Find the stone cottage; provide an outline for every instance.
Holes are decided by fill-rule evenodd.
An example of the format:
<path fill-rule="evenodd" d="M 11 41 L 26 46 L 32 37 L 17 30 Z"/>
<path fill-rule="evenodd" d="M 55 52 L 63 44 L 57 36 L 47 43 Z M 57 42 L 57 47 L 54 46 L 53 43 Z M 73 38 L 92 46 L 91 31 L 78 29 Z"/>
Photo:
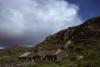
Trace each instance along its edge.
<path fill-rule="evenodd" d="M 49 61 L 59 61 L 65 57 L 66 55 L 65 51 L 64 51 L 60 49 L 59 49 L 54 52 L 45 56 L 44 59 L 44 60 Z"/>
<path fill-rule="evenodd" d="M 19 60 L 25 62 L 29 61 L 33 61 L 35 59 L 32 59 L 31 52 L 26 52 L 24 53 L 19 56 L 18 57 Z"/>

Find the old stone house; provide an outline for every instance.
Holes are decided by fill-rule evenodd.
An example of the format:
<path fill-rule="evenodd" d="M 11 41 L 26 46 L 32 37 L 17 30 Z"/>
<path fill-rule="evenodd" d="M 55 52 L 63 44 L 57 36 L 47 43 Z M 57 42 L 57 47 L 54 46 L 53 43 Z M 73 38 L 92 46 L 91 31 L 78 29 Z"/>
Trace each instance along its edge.
<path fill-rule="evenodd" d="M 54 61 L 54 62 L 62 60 L 66 55 L 66 52 L 64 50 L 60 49 L 55 49 L 57 50 L 50 51 L 50 53 L 42 54 L 41 55 L 37 54 L 33 54 L 30 52 L 26 52 L 22 54 L 18 57 L 19 59 L 20 60 L 24 62 L 30 62 L 43 61 Z"/>
<path fill-rule="evenodd" d="M 38 61 L 42 60 L 42 57 L 36 54 L 32 54 L 31 52 L 26 52 L 22 54 L 18 57 L 19 60 L 25 62 L 29 61 L 33 62 L 34 61 Z"/>
<path fill-rule="evenodd" d="M 26 52 L 24 53 L 19 56 L 18 57 L 19 60 L 22 61 L 26 62 L 29 61 L 33 61 L 32 57 L 31 56 L 31 52 Z"/>
<path fill-rule="evenodd" d="M 60 49 L 57 50 L 51 54 L 46 55 L 44 58 L 44 60 L 49 61 L 59 61 L 65 57 L 66 55 L 65 51 L 64 51 Z"/>

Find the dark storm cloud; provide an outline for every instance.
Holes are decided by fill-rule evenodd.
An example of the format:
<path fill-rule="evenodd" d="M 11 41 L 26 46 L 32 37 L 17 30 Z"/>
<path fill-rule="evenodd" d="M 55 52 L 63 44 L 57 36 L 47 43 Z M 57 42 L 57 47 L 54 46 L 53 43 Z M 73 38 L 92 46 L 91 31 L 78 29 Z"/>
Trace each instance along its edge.
<path fill-rule="evenodd" d="M 77 5 L 68 3 L 67 1 L 63 0 L 0 0 L 0 41 L 2 44 L 6 42 L 8 46 L 9 43 L 9 45 L 15 43 L 27 44 L 28 45 L 39 43 L 41 41 L 47 36 L 56 32 L 62 29 L 67 28 L 70 26 L 74 26 L 80 24 L 81 20 L 78 15 L 78 11 L 79 9 Z"/>

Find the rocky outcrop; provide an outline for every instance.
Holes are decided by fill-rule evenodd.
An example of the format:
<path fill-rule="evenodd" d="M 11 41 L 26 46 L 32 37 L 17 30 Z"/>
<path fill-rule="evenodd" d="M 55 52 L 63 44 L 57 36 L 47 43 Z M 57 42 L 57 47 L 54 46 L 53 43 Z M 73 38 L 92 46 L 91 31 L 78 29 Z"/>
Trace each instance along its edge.
<path fill-rule="evenodd" d="M 88 51 L 91 51 L 92 49 L 95 50 L 94 48 L 100 47 L 99 45 L 100 43 L 99 44 L 100 38 L 100 17 L 95 17 L 97 18 L 90 19 L 88 20 L 82 24 L 74 27 L 70 27 L 67 29 L 65 29 L 56 33 L 53 35 L 48 36 L 45 40 L 46 41 L 44 41 L 40 44 L 39 44 L 37 49 L 38 51 L 42 50 L 46 51 L 44 50 L 48 51 L 49 50 L 61 48 L 62 49 L 66 47 L 67 47 L 66 49 L 79 53 L 81 53 L 81 54 L 87 51 L 88 52 L 86 53 L 90 53 Z M 68 44 L 69 41 L 71 41 L 71 45 Z M 68 46 L 65 45 L 67 44 Z"/>

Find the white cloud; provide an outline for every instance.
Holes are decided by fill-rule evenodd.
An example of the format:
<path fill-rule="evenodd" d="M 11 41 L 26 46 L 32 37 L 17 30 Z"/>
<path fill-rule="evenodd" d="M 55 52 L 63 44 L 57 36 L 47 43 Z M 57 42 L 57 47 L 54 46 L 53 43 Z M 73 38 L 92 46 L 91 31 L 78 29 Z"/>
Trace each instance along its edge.
<path fill-rule="evenodd" d="M 16 36 L 18 37 L 23 36 L 25 35 L 30 36 L 30 32 L 31 34 L 32 32 L 33 38 L 39 38 L 39 37 L 41 38 L 58 31 L 64 29 L 64 28 L 68 28 L 70 26 L 74 26 L 80 24 L 81 20 L 78 15 L 78 13 L 79 7 L 77 5 L 68 3 L 67 1 L 63 0 L 0 0 L 0 6 L 1 4 L 0 9 L 0 32 L 5 32 L 5 35 L 12 36 Z"/>

